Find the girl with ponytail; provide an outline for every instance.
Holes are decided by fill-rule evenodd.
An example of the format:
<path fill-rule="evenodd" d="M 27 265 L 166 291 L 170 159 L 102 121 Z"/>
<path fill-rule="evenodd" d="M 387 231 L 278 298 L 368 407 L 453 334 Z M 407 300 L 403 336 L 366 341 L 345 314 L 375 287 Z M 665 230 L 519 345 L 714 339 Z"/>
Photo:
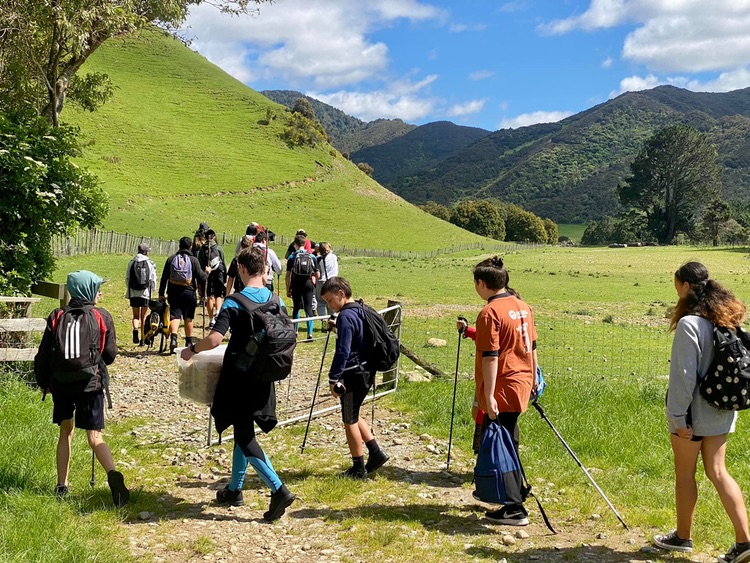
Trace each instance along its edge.
<path fill-rule="evenodd" d="M 675 477 L 676 531 L 654 537 L 655 544 L 665 549 L 684 552 L 692 551 L 693 544 L 691 534 L 697 497 L 696 471 L 698 455 L 702 456 L 704 471 L 718 493 L 734 529 L 736 543 L 727 554 L 719 557 L 719 561 L 737 563 L 750 562 L 750 536 L 748 532 L 748 518 L 741 490 L 726 468 L 725 461 L 727 435 L 735 430 L 736 412 L 713 408 L 703 399 L 698 390 L 698 380 L 707 373 L 713 359 L 713 325 L 734 329 L 745 320 L 746 306 L 718 282 L 711 279 L 705 266 L 697 262 L 687 262 L 674 273 L 674 285 L 679 299 L 671 313 L 670 330 L 674 332 L 666 406 L 671 445 L 674 457 Z"/>

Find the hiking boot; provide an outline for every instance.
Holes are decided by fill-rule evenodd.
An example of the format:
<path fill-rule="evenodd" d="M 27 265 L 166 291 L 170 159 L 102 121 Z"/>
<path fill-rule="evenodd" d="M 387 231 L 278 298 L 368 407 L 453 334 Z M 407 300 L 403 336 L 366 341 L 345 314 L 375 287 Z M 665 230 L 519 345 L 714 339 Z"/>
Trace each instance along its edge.
<path fill-rule="evenodd" d="M 353 466 L 348 469 L 340 474 L 341 477 L 362 480 L 367 479 L 368 472 L 365 466 L 359 467 Z"/>
<path fill-rule="evenodd" d="M 750 544 L 746 543 L 740 544 L 735 543 L 734 545 L 727 554 L 719 556 L 717 561 L 728 563 L 741 563 L 750 561 Z"/>
<path fill-rule="evenodd" d="M 285 509 L 291 505 L 296 498 L 294 494 L 290 492 L 286 486 L 282 484 L 280 488 L 275 492 L 271 494 L 271 499 L 269 509 L 268 511 L 264 513 L 263 518 L 268 521 L 272 521 L 278 519 L 285 513 Z"/>
<path fill-rule="evenodd" d="M 65 485 L 57 484 L 54 492 L 55 496 L 61 499 L 65 498 L 68 494 L 69 490 L 69 487 Z"/>
<path fill-rule="evenodd" d="M 485 518 L 492 523 L 504 525 L 517 526 L 525 526 L 529 524 L 527 513 L 523 507 L 524 506 L 505 506 L 500 509 L 495 511 L 489 511 L 485 513 Z"/>
<path fill-rule="evenodd" d="M 170 354 L 175 354 L 175 351 L 178 346 L 178 339 L 177 334 L 171 334 L 170 337 L 170 347 L 169 345 Z"/>
<path fill-rule="evenodd" d="M 244 502 L 242 490 L 233 491 L 229 489 L 229 484 L 227 486 L 216 492 L 216 500 L 218 504 L 221 504 L 235 506 L 243 506 Z"/>
<path fill-rule="evenodd" d="M 687 552 L 692 552 L 693 548 L 693 542 L 689 539 L 682 539 L 677 536 L 676 531 L 674 531 L 667 534 L 654 536 L 653 541 L 655 545 L 663 549 L 674 551 Z"/>
<path fill-rule="evenodd" d="M 115 470 L 111 470 L 107 474 L 108 483 L 111 490 L 114 505 L 119 508 L 127 504 L 130 494 L 124 483 L 123 474 Z"/>
<path fill-rule="evenodd" d="M 133 329 L 132 333 L 133 337 L 133 342 L 134 344 L 138 344 L 140 341 L 139 334 L 139 330 L 137 329 Z"/>
<path fill-rule="evenodd" d="M 383 449 L 379 449 L 375 452 L 370 454 L 366 463 L 365 468 L 368 474 L 376 471 L 390 459 L 389 455 L 382 450 Z"/>

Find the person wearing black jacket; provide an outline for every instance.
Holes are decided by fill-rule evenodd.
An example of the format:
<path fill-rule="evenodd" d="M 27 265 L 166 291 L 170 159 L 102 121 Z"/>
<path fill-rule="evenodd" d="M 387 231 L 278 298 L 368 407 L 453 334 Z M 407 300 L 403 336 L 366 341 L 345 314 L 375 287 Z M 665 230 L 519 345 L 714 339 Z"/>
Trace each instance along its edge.
<path fill-rule="evenodd" d="M 104 390 L 108 388 L 108 375 L 107 366 L 113 363 L 117 353 L 116 335 L 112 317 L 107 310 L 95 306 L 101 296 L 100 287 L 104 280 L 92 272 L 81 270 L 69 274 L 67 278 L 67 288 L 72 300 L 64 309 L 56 309 L 47 317 L 47 325 L 34 362 L 34 368 L 36 380 L 45 397 L 51 390 L 53 401 L 53 422 L 59 425 L 60 429 L 56 453 L 58 482 L 54 493 L 60 497 L 66 497 L 69 488 L 68 477 L 74 427 L 86 430 L 88 443 L 102 466 L 106 470 L 114 504 L 120 508 L 129 501 L 129 492 L 124 483 L 123 475 L 116 471 L 110 447 L 102 440 L 101 431 L 104 427 Z M 91 361 L 91 346 L 98 350 L 99 364 L 78 372 L 63 371 L 62 363 L 73 357 L 84 363 Z M 67 324 L 64 355 L 60 355 L 60 350 L 56 350 L 57 334 L 65 313 L 72 310 L 77 310 L 66 317 L 73 320 Z M 85 314 L 96 322 L 96 329 L 89 322 L 83 328 Z M 85 312 L 79 316 L 71 317 L 80 310 Z M 64 369 L 70 369 L 69 363 Z"/>
<path fill-rule="evenodd" d="M 179 251 L 167 258 L 161 276 L 159 288 L 159 300 L 168 302 L 170 309 L 170 353 L 174 353 L 177 346 L 179 328 L 181 318 L 185 319 L 185 327 L 186 347 L 192 343 L 193 321 L 197 304 L 196 293 L 197 284 L 205 282 L 207 275 L 202 269 L 198 260 L 190 251 L 192 242 L 189 237 L 182 237 L 179 242 Z M 189 261 L 191 272 L 189 280 L 178 280 L 175 268 L 176 258 L 181 254 Z"/>

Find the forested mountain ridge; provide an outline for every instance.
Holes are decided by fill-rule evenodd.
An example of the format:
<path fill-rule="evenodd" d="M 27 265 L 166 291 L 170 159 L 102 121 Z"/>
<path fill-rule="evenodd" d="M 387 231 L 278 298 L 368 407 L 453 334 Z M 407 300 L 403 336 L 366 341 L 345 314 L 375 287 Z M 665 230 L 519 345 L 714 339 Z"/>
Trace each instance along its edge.
<path fill-rule="evenodd" d="M 670 86 L 663 86 L 650 90 L 627 93 L 556 123 L 542 124 L 511 130 L 501 130 L 487 136 L 436 165 L 385 183 L 388 187 L 409 201 L 420 204 L 431 200 L 448 205 L 463 198 L 491 197 L 520 205 L 541 216 L 549 217 L 559 222 L 580 222 L 616 214 L 619 209 L 616 194 L 617 184 L 628 175 L 630 163 L 648 138 L 662 128 L 675 123 L 687 123 L 707 133 L 712 143 L 716 144 L 724 171 L 724 194 L 729 199 L 747 198 L 750 194 L 750 88 L 726 93 L 696 93 Z"/>

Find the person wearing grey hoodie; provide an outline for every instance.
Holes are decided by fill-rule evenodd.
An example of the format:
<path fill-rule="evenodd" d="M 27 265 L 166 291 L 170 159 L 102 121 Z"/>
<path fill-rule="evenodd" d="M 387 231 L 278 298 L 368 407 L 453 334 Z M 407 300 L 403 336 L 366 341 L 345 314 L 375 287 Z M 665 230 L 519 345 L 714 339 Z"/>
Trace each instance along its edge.
<path fill-rule="evenodd" d="M 53 402 L 53 423 L 59 424 L 59 437 L 56 452 L 58 482 L 54 493 L 59 497 L 66 497 L 69 489 L 68 477 L 74 428 L 85 429 L 89 446 L 107 474 L 114 504 L 119 507 L 127 503 L 130 496 L 121 472 L 116 471 L 110 447 L 102 440 L 101 431 L 104 427 L 104 391 L 108 389 L 108 365 L 113 363 L 117 353 L 116 335 L 112 317 L 106 309 L 96 306 L 101 296 L 102 278 L 89 271 L 81 270 L 68 274 L 66 287 L 72 299 L 66 307 L 54 310 L 47 319 L 47 325 L 33 363 L 36 380 L 45 397 L 51 390 Z"/>
<path fill-rule="evenodd" d="M 738 485 L 727 471 L 725 463 L 727 435 L 734 431 L 737 413 L 730 410 L 720 410 L 709 405 L 699 392 L 698 381 L 708 372 L 714 357 L 713 327 L 717 325 L 734 330 L 745 321 L 746 306 L 730 292 L 710 277 L 705 265 L 697 262 L 687 262 L 675 272 L 674 281 L 678 301 L 672 312 L 670 329 L 675 332 L 671 355 L 669 381 L 666 403 L 667 419 L 674 459 L 675 479 L 676 529 L 671 533 L 654 536 L 654 544 L 664 549 L 683 552 L 692 552 L 693 544 L 691 534 L 698 494 L 695 475 L 698 457 L 702 457 L 704 471 L 719 495 L 734 529 L 736 542 L 726 555 L 719 556 L 719 561 L 738 563 L 750 561 L 750 536 L 748 532 L 748 517 L 742 493 Z"/>
<path fill-rule="evenodd" d="M 128 265 L 125 276 L 126 292 L 125 296 L 129 301 L 132 311 L 133 344 L 143 345 L 143 329 L 148 311 L 148 305 L 157 284 L 155 263 L 148 256 L 151 249 L 149 243 L 141 242 L 138 247 L 138 252 Z"/>

